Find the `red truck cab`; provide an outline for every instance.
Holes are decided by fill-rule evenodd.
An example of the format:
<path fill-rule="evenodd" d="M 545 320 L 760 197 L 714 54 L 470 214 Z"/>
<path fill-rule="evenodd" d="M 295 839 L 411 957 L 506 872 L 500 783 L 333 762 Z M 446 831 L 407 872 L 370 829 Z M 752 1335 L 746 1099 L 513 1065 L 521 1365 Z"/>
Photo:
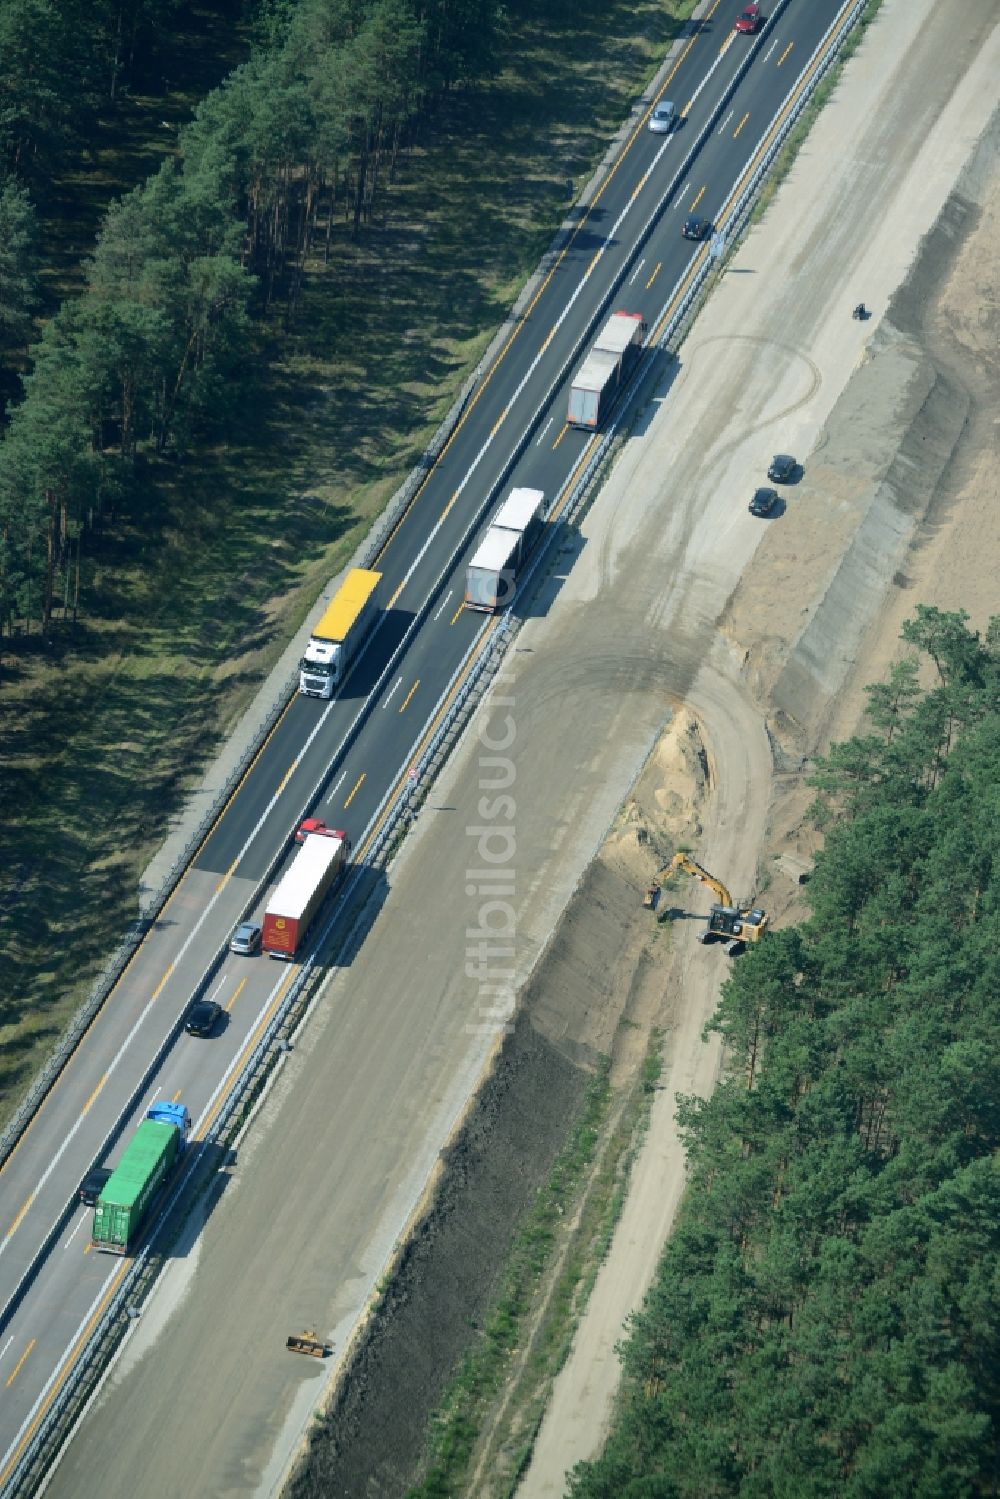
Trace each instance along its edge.
<path fill-rule="evenodd" d="M 304 843 L 309 834 L 333 838 L 346 839 L 346 835 L 343 831 L 330 829 L 322 819 L 314 818 L 307 818 L 300 825 L 295 835 L 295 842 Z"/>

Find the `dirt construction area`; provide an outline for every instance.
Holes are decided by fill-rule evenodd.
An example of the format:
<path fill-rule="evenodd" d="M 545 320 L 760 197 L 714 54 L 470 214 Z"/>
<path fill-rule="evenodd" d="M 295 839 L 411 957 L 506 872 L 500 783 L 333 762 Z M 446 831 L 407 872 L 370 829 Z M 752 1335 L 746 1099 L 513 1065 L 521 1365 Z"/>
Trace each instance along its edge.
<path fill-rule="evenodd" d="M 663 1032 L 663 1069 L 616 1230 L 541 1423 L 513 1417 L 502 1387 L 473 1455 L 468 1494 L 529 1496 L 562 1495 L 567 1469 L 599 1447 L 613 1404 L 621 1326 L 647 1286 L 684 1186 L 684 1161 L 674 1122 L 675 1095 L 710 1090 L 722 1059 L 703 1034 L 729 960 L 694 939 L 712 896 L 691 880 L 665 891 L 656 921 L 641 901 L 656 868 L 682 843 L 740 897 L 756 893 L 778 924 L 797 918 L 815 838 L 805 818 L 811 757 L 860 724 L 865 688 L 898 654 L 899 627 L 919 602 L 966 609 L 979 629 L 997 608 L 997 416 L 1000 387 L 1000 122 L 995 116 L 1000 34 L 995 0 L 886 0 L 772 204 L 734 256 L 684 344 L 669 388 L 655 394 L 587 518 L 541 589 L 492 695 L 433 791 L 394 866 L 384 910 L 349 969 L 338 972 L 258 1117 L 207 1223 L 183 1246 L 47 1490 L 52 1495 L 131 1492 L 141 1470 L 144 1495 L 276 1493 L 313 1439 L 290 1487 L 295 1494 L 402 1495 L 418 1475 L 430 1418 L 501 1284 L 508 1247 L 581 1111 L 600 1056 L 610 1056 L 612 1092 L 636 1089 L 649 1035 Z M 498 740 L 510 767 L 510 903 L 516 918 L 510 969 L 519 1009 L 510 1028 L 468 973 L 468 941 L 482 919 L 477 843 L 484 786 L 494 795 Z M 794 453 L 802 468 L 770 520 L 751 518 L 746 505 L 775 451 Z M 327 1368 L 283 1354 L 285 1331 L 313 1324 L 336 1345 Z M 349 1123 L 375 1099 L 379 1107 L 362 1152 L 347 1146 Z M 862 297 L 874 314 L 863 324 L 849 314 Z"/>
<path fill-rule="evenodd" d="M 799 455 L 805 469 L 719 614 L 719 653 L 729 657 L 733 689 L 750 701 L 766 725 L 773 759 L 770 785 L 754 786 L 754 799 L 770 796 L 754 887 L 778 922 L 804 915 L 798 876 L 808 870 L 818 837 L 804 817 L 812 794 L 805 782 L 812 754 L 858 730 L 865 707 L 864 685 L 882 678 L 901 653 L 899 630 L 918 602 L 967 611 L 981 630 L 1000 607 L 995 581 L 1000 558 L 997 412 L 1000 406 L 1000 119 L 994 109 L 1000 38 L 995 9 L 951 5 L 885 5 L 768 214 L 749 237 L 681 354 L 691 376 L 726 344 L 729 380 L 715 380 L 716 398 L 742 405 L 741 390 L 775 376 L 775 393 L 733 455 L 749 474 L 744 489 L 762 480 L 767 454 L 776 448 Z M 712 997 L 692 981 L 691 956 L 678 945 L 667 979 L 685 994 L 685 1010 L 670 1017 L 666 1077 L 619 1229 L 539 1432 L 518 1499 L 563 1495 L 568 1469 L 601 1448 L 619 1372 L 614 1347 L 651 1274 L 677 1202 L 680 1159 L 672 1117 L 675 1093 L 706 1090 L 718 1063 L 713 1046 L 697 1043 L 689 1002 L 707 1019 Z M 717 776 L 727 777 L 730 750 L 710 706 L 700 718 Z M 646 772 L 638 787 L 642 815 L 655 829 L 663 796 L 659 774 Z M 758 266 L 785 266 L 762 305 L 750 306 Z M 847 311 L 861 294 L 876 313 L 860 334 Z M 798 380 L 801 397 L 781 394 L 781 369 Z M 718 826 L 717 795 L 700 809 L 708 827 Z M 713 451 L 732 474 L 731 453 L 717 439 Z M 786 334 L 772 341 L 762 326 L 770 316 Z M 854 362 L 843 384 L 845 356 Z"/>

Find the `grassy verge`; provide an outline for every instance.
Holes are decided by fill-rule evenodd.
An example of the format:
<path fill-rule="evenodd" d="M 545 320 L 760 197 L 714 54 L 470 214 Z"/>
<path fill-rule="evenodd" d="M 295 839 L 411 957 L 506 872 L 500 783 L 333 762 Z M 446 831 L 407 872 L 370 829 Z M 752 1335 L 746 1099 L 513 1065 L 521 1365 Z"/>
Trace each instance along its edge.
<path fill-rule="evenodd" d="M 509 1499 L 527 1466 L 555 1376 L 565 1361 L 625 1201 L 631 1165 L 643 1136 L 652 1096 L 659 1076 L 662 1036 L 653 1033 L 640 1079 L 623 1096 L 614 1096 L 605 1073 L 593 1083 L 585 1115 L 514 1246 L 500 1297 L 484 1326 L 478 1346 L 467 1355 L 436 1415 L 427 1475 L 409 1499 L 436 1499 L 473 1492 L 480 1499 Z"/>
<path fill-rule="evenodd" d="M 71 637 L 51 645 L 29 640 L 3 670 L 0 791 L 5 809 L 0 907 L 0 1120 L 9 1113 L 135 912 L 138 880 L 174 813 L 329 578 L 412 466 L 560 221 L 567 176 L 581 184 L 676 33 L 678 21 L 658 0 L 582 0 L 570 7 L 557 1 L 515 17 L 508 68 L 489 88 L 452 98 L 436 117 L 433 134 L 403 159 L 379 220 L 360 235 L 335 237 L 329 264 L 313 265 L 301 315 L 291 333 L 267 324 L 259 332 L 259 383 L 229 444 L 177 463 L 149 462 L 143 477 L 150 520 L 139 530 L 127 513 L 110 516 L 101 545 L 84 564 L 82 622 Z"/>

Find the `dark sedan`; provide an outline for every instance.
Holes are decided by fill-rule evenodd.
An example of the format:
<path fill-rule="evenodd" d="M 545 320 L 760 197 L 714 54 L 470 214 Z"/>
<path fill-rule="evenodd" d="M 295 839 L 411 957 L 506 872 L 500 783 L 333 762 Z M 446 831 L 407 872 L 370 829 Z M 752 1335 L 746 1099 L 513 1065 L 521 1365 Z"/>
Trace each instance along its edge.
<path fill-rule="evenodd" d="M 213 1000 L 203 1000 L 194 1004 L 188 1014 L 184 1027 L 185 1031 L 192 1036 L 205 1037 L 211 1035 L 222 1013 L 222 1006 Z"/>
<path fill-rule="evenodd" d="M 767 477 L 774 482 L 781 483 L 790 482 L 795 473 L 797 465 L 794 457 L 786 454 L 777 454 L 773 458 L 767 473 Z"/>
<path fill-rule="evenodd" d="M 749 510 L 752 515 L 762 517 L 769 515 L 773 510 L 778 499 L 777 491 L 769 488 L 757 488 L 749 504 Z"/>
<path fill-rule="evenodd" d="M 712 228 L 710 221 L 704 218 L 692 215 L 685 220 L 682 230 L 683 238 L 699 241 L 708 237 Z"/>
<path fill-rule="evenodd" d="M 95 1206 L 105 1185 L 112 1175 L 110 1168 L 96 1167 L 90 1170 L 83 1179 L 78 1190 L 79 1201 L 84 1205 L 90 1207 Z"/>

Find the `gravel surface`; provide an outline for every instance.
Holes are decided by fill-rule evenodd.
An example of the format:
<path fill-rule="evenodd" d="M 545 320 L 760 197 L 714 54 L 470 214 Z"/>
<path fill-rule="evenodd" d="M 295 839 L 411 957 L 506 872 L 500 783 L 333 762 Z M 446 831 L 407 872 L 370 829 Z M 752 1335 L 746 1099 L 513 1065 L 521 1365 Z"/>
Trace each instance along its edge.
<path fill-rule="evenodd" d="M 633 484 L 682 460 L 684 447 L 702 447 L 705 471 L 731 496 L 734 516 L 774 450 L 796 453 L 805 468 L 718 618 L 731 654 L 713 702 L 689 693 L 712 753 L 720 792 L 739 766 L 738 717 L 720 721 L 718 708 L 746 703 L 748 734 L 766 718 L 780 771 L 858 726 L 864 689 L 898 652 L 899 627 L 918 601 L 968 609 L 980 627 L 996 609 L 997 531 L 996 432 L 1000 187 L 995 79 L 1000 75 L 1000 29 L 994 4 L 961 0 L 887 1 L 763 222 L 752 232 L 681 354 L 687 378 L 675 386 L 666 420 L 634 461 Z M 686 1031 L 672 1035 L 665 1082 L 619 1229 L 551 1401 L 518 1496 L 534 1499 L 563 1494 L 568 1469 L 601 1448 L 619 1373 L 614 1349 L 625 1319 L 648 1285 L 683 1185 L 683 1159 L 673 1122 L 675 1092 L 704 1092 L 714 1081 L 715 1054 L 698 1037 L 714 1001 L 690 967 L 683 988 L 691 1008 Z M 802 817 L 812 794 L 796 773 L 778 777 L 769 837 L 754 841 L 772 788 L 766 776 L 750 788 L 745 831 L 717 802 L 706 805 L 706 863 L 724 872 L 753 846 L 768 863 L 768 907 L 793 912 L 798 878 L 814 845 Z M 700 602 L 715 582 L 690 563 L 674 584 Z M 876 315 L 867 325 L 851 321 L 849 310 L 862 296 Z"/>

